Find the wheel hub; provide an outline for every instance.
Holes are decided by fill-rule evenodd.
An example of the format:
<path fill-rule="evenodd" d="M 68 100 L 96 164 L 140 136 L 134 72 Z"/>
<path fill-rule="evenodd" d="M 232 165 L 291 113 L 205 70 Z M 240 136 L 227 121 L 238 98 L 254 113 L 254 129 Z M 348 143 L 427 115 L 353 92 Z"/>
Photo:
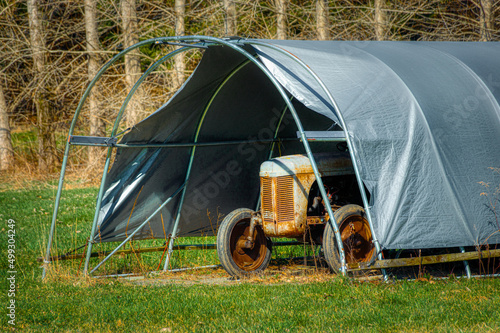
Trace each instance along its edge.
<path fill-rule="evenodd" d="M 349 263 L 368 261 L 372 256 L 374 248 L 371 242 L 372 236 L 366 219 L 361 216 L 351 216 L 342 223 L 341 230 L 342 239 L 346 256 L 346 261 Z"/>
<path fill-rule="evenodd" d="M 249 221 L 245 221 L 236 225 L 232 232 L 231 241 L 231 251 L 234 262 L 238 267 L 246 271 L 250 271 L 254 270 L 260 266 L 264 260 L 267 249 L 265 235 L 260 227 L 255 227 L 253 234 L 253 242 L 248 242 L 248 237 L 250 234 L 250 228 Z"/>

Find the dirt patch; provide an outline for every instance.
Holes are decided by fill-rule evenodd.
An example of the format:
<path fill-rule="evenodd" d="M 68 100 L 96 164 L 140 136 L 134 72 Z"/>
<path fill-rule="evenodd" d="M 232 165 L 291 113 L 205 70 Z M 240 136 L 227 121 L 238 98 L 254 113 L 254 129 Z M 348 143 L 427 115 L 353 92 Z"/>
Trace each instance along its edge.
<path fill-rule="evenodd" d="M 195 285 L 212 285 L 227 286 L 243 284 L 262 284 L 266 285 L 295 284 L 299 284 L 325 282 L 335 279 L 337 275 L 331 273 L 328 269 L 297 265 L 291 266 L 270 266 L 264 272 L 257 274 L 253 274 L 239 278 L 230 277 L 222 268 L 212 269 L 206 269 L 194 271 L 170 272 L 122 278 L 122 280 L 135 285 L 151 286 L 178 285 L 190 286 Z M 375 281 L 382 281 L 382 276 L 371 273 L 356 278 L 360 280 Z"/>
<path fill-rule="evenodd" d="M 199 285 L 233 285 L 242 283 L 239 280 L 231 279 L 227 277 L 203 276 L 201 277 L 197 277 L 194 279 L 186 279 L 181 277 L 175 278 L 177 277 L 164 278 L 160 277 L 143 279 L 141 281 L 140 279 L 131 281 L 133 284 L 147 286 L 153 286 L 176 285 L 182 285 L 186 286 Z"/>
<path fill-rule="evenodd" d="M 319 283 L 331 281 L 339 277 L 331 272 L 322 258 L 318 260 L 306 260 L 295 258 L 273 260 L 265 271 L 238 278 L 231 277 L 220 265 L 215 267 L 205 268 L 196 267 L 192 269 L 174 272 L 156 272 L 135 276 L 121 277 L 120 280 L 126 284 L 148 286 L 183 285 L 183 286 L 206 285 L 228 286 L 246 284 L 274 285 Z M 463 269 L 463 262 L 457 263 L 438 264 L 432 265 L 394 268 L 387 271 L 389 281 L 398 280 L 424 280 L 428 281 L 459 276 L 465 276 Z M 350 272 L 348 278 L 360 282 L 368 282 L 379 283 L 385 281 L 380 269 L 368 271 Z"/>

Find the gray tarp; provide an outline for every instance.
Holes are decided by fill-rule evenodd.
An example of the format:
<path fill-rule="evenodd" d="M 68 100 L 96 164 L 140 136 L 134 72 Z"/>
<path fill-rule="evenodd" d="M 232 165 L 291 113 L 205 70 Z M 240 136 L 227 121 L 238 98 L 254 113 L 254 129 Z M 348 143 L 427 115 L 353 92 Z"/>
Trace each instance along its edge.
<path fill-rule="evenodd" d="M 490 168 L 500 166 L 500 44 L 494 43 L 422 42 L 266 41 L 289 51 L 307 64 L 321 79 L 338 104 L 353 143 L 362 180 L 370 192 L 374 229 L 382 248 L 428 248 L 476 245 L 483 242 L 500 243 L 498 222 L 489 205 L 487 194 L 500 184 L 500 175 Z M 285 103 L 267 77 L 253 63 L 245 63 L 246 58 L 228 47 L 212 46 L 206 50 L 198 68 L 178 93 L 162 108 L 140 123 L 122 139 L 121 143 L 144 143 L 193 142 L 198 124 L 202 118 L 198 142 L 272 138 Z M 184 182 L 191 148 L 121 148 L 108 175 L 96 238 L 105 241 L 123 240 Z M 258 166 L 269 156 L 270 144 L 241 144 L 196 148 L 193 166 L 180 221 L 180 235 L 212 234 L 217 230 L 218 216 L 240 207 L 255 208 L 259 192 Z M 247 51 L 255 53 L 291 96 L 305 129 L 311 131 L 331 130 L 338 121 L 336 112 L 317 82 L 292 59 L 268 48 L 246 46 Z M 177 196 L 133 238 L 163 238 L 171 233 L 180 197 Z M 295 138 L 296 125 L 287 111 L 278 133 L 280 138 Z M 283 141 L 273 156 L 305 152 L 300 142 Z M 313 143 L 313 152 L 335 151 L 336 144 Z"/>

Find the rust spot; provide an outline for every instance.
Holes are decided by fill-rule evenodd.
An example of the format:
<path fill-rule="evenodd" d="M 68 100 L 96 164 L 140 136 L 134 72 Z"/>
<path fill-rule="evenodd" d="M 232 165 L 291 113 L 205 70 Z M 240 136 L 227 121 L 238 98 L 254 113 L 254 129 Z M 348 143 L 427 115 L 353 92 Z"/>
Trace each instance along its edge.
<path fill-rule="evenodd" d="M 319 216 L 307 216 L 307 224 L 309 225 L 313 225 L 324 224 L 324 218 Z"/>
<path fill-rule="evenodd" d="M 291 155 L 274 159 L 263 163 L 260 170 L 261 182 L 261 204 L 262 226 L 267 237 L 298 237 L 304 235 L 308 224 L 324 224 L 327 219 L 320 217 L 307 217 L 308 197 L 312 184 L 316 181 L 310 159 L 305 155 Z M 352 164 L 348 154 L 336 154 L 323 153 L 314 155 L 321 176 L 353 174 Z"/>

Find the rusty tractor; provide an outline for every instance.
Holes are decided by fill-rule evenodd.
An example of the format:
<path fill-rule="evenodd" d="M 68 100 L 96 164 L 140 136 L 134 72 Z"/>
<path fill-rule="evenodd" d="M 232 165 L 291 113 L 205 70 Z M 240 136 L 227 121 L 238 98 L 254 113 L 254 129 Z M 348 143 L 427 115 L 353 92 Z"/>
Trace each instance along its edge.
<path fill-rule="evenodd" d="M 340 259 L 334 231 L 324 204 L 330 204 L 341 235 L 347 263 L 373 261 L 376 252 L 372 243 L 372 234 L 364 211 L 351 160 L 347 152 L 313 154 L 330 202 L 326 203 L 322 200 L 310 161 L 306 155 L 291 155 L 272 159 L 261 164 L 260 173 L 260 208 L 256 211 L 246 208 L 240 208 L 233 211 L 226 216 L 220 226 L 217 236 L 217 252 L 222 266 L 231 276 L 239 276 L 262 271 L 267 267 L 271 259 L 272 247 L 271 237 L 279 237 L 294 238 L 300 241 L 322 245 L 325 260 L 334 272 L 338 272 L 340 268 Z"/>

